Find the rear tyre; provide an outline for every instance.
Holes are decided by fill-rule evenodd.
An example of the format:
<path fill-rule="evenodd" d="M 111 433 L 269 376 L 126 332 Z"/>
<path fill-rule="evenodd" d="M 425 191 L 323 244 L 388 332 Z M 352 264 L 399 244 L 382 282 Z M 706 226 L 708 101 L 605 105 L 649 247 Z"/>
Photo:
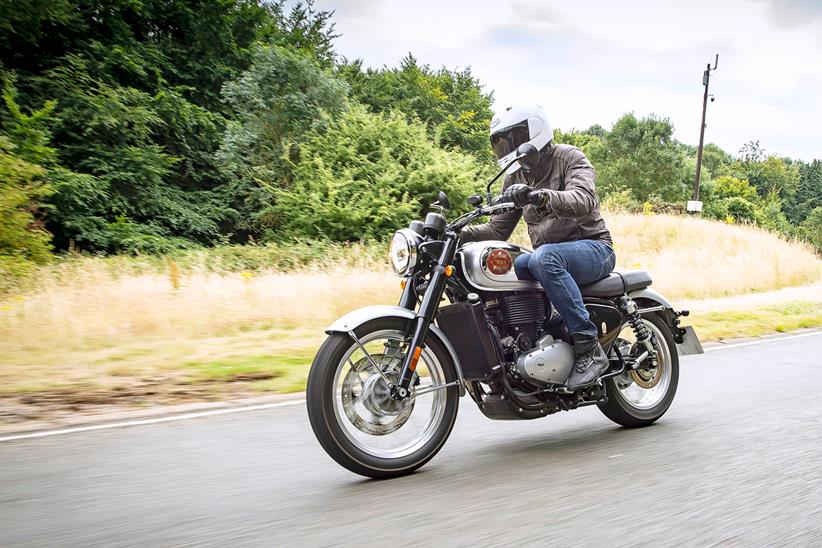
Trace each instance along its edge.
<path fill-rule="evenodd" d="M 436 455 L 449 436 L 457 416 L 458 404 L 458 386 L 453 386 L 410 398 L 401 404 L 387 397 L 387 386 L 372 364 L 378 365 L 388 379 L 394 381 L 403 359 L 392 355 L 387 344 L 403 344 L 408 321 L 401 318 L 378 318 L 355 329 L 356 335 L 370 355 L 370 360 L 347 333 L 334 333 L 327 338 L 314 359 L 307 382 L 307 409 L 312 429 L 323 448 L 336 462 L 354 473 L 373 478 L 392 478 L 412 473 Z M 447 350 L 434 336 L 429 335 L 417 368 L 420 377 L 416 389 L 450 383 L 457 380 L 456 370 Z M 402 356 L 408 349 L 401 347 Z"/>
<path fill-rule="evenodd" d="M 626 427 L 640 427 L 650 425 L 661 417 L 669 408 L 674 398 L 678 386 L 679 366 L 677 350 L 670 329 L 661 316 L 655 312 L 643 316 L 643 321 L 651 333 L 655 335 L 659 345 L 658 366 L 654 369 L 639 370 L 606 379 L 605 386 L 608 399 L 605 403 L 598 404 L 599 409 L 610 419 L 616 423 Z M 620 336 L 632 337 L 631 327 L 626 325 Z M 639 349 L 634 348 L 633 353 L 639 353 Z"/>

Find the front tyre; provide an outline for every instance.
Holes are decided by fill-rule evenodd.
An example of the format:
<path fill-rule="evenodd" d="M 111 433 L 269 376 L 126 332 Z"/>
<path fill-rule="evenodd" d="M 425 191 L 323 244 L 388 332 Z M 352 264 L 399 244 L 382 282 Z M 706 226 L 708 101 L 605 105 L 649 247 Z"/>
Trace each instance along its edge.
<path fill-rule="evenodd" d="M 457 416 L 458 386 L 435 390 L 429 388 L 457 381 L 455 368 L 446 349 L 436 338 L 429 336 L 417 366 L 411 388 L 412 396 L 400 402 L 389 397 L 387 382 L 396 382 L 408 345 L 404 340 L 408 321 L 401 318 L 379 318 L 366 323 L 354 331 L 363 348 L 347 333 L 333 333 L 327 338 L 314 359 L 307 382 L 307 408 L 312 429 L 323 448 L 339 464 L 355 473 L 374 478 L 390 478 L 409 474 L 429 461 L 441 448 L 450 434 Z"/>
<path fill-rule="evenodd" d="M 657 368 L 642 367 L 605 380 L 607 402 L 598 404 L 599 409 L 610 419 L 618 424 L 628 427 L 637 427 L 646 426 L 658 420 L 669 408 L 674 398 L 678 384 L 679 370 L 678 353 L 670 329 L 661 316 L 655 312 L 642 317 L 647 328 L 657 340 L 659 350 Z M 636 344 L 630 326 L 626 326 L 615 344 L 624 349 L 629 349 L 633 355 L 638 355 L 643 349 L 641 345 Z M 647 358 L 643 364 L 648 364 Z"/>

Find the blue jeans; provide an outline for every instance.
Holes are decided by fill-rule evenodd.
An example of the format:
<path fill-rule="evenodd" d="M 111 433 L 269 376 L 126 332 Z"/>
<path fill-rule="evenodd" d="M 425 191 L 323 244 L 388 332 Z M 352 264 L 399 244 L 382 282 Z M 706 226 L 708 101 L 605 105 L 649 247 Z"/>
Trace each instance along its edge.
<path fill-rule="evenodd" d="M 576 241 L 542 245 L 530 254 L 524 254 L 517 257 L 514 264 L 516 274 L 519 279 L 539 281 L 546 293 L 549 300 L 562 318 L 569 333 L 593 337 L 598 335 L 597 327 L 591 322 L 578 286 L 591 283 L 606 277 L 615 267 L 615 253 L 607 243 L 591 240 Z"/>

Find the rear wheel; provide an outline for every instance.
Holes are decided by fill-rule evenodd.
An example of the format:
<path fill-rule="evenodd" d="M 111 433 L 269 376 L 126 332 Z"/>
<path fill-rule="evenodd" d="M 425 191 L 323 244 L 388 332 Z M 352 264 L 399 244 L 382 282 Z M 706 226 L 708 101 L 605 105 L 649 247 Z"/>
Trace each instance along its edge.
<path fill-rule="evenodd" d="M 656 367 L 651 367 L 647 357 L 642 363 L 642 367 L 605 380 L 605 384 L 608 401 L 597 405 L 610 420 L 627 427 L 637 427 L 646 426 L 656 421 L 665 413 L 672 403 L 678 385 L 679 369 L 678 355 L 673 337 L 663 318 L 655 312 L 642 317 L 647 328 L 656 339 L 658 348 L 657 363 Z M 630 326 L 626 324 L 615 345 L 634 356 L 640 355 L 645 348 L 637 343 Z"/>
<path fill-rule="evenodd" d="M 457 380 L 455 368 L 446 349 L 436 338 L 429 337 L 420 358 L 411 387 L 411 396 L 401 401 L 394 400 L 388 393 L 388 383 L 395 383 L 409 346 L 404 340 L 407 320 L 399 318 L 379 318 L 355 329 L 360 345 L 348 334 L 334 332 L 323 344 L 313 362 L 307 384 L 307 403 L 310 422 L 317 438 L 325 450 L 336 462 L 355 473 L 374 478 L 388 478 L 409 474 L 430 460 L 444 444 L 455 422 L 458 406 L 458 386 L 432 389 Z"/>

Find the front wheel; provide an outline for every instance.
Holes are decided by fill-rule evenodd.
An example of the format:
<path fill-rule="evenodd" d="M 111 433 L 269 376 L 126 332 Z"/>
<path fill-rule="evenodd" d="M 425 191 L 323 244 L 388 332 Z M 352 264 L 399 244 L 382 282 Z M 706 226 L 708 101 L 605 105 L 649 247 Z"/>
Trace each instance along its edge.
<path fill-rule="evenodd" d="M 641 318 L 656 340 L 658 348 L 657 366 L 652 368 L 646 358 L 641 367 L 607 379 L 605 383 L 607 402 L 598 405 L 601 411 L 611 420 L 623 426 L 630 427 L 646 426 L 656 421 L 665 413 L 672 403 L 678 386 L 679 366 L 677 350 L 670 329 L 661 316 L 653 312 Z M 635 356 L 640 354 L 645 347 L 636 343 L 630 326 L 626 324 L 615 344 L 623 353 L 628 352 Z"/>
<path fill-rule="evenodd" d="M 450 434 L 457 416 L 459 387 L 433 388 L 457 381 L 455 368 L 445 347 L 435 337 L 428 337 L 410 387 L 411 396 L 399 402 L 389 396 L 388 383 L 396 382 L 409 345 L 404 341 L 408 321 L 400 318 L 379 318 L 356 328 L 355 334 L 360 344 L 347 333 L 334 333 L 329 336 L 314 359 L 307 382 L 307 408 L 312 429 L 323 448 L 336 462 L 355 473 L 374 478 L 389 478 L 409 474 L 429 461 L 441 448 Z"/>

